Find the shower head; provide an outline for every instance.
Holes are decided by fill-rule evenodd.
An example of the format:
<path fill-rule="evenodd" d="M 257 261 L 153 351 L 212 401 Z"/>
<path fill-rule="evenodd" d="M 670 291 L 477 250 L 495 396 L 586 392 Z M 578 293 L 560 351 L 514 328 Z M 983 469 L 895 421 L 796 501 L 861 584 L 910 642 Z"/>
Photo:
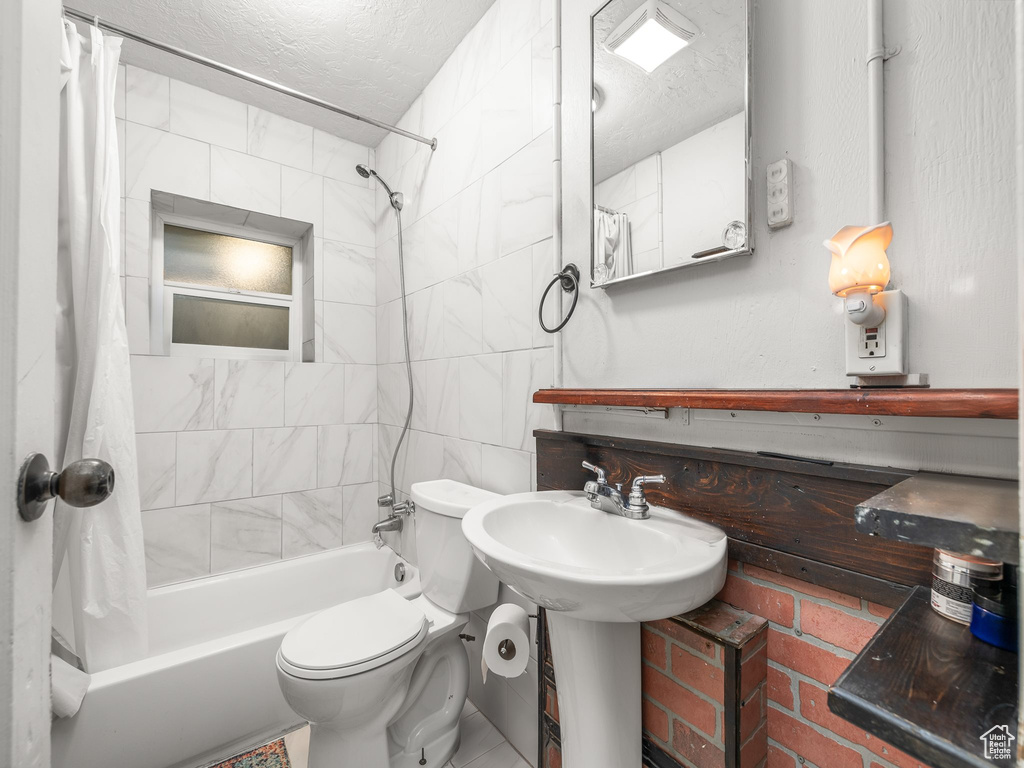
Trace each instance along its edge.
<path fill-rule="evenodd" d="M 376 171 L 363 164 L 356 164 L 356 172 L 364 179 L 368 179 L 372 176 L 380 183 L 388 195 L 392 206 L 400 212 L 404 204 L 403 195 L 399 192 L 393 192 L 389 186 L 379 175 Z"/>

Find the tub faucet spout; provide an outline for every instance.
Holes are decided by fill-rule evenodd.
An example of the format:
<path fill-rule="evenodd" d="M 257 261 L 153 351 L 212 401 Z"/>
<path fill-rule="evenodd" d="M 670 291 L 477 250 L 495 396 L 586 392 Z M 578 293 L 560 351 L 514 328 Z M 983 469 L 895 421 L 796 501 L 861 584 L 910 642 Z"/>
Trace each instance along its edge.
<path fill-rule="evenodd" d="M 391 504 L 392 508 L 392 514 L 377 523 L 373 526 L 371 531 L 376 545 L 379 550 L 383 545 L 383 540 L 380 534 L 386 531 L 401 532 L 404 527 L 404 518 L 414 512 L 415 506 L 411 500 L 395 503 L 392 500 Z"/>
<path fill-rule="evenodd" d="M 382 532 L 388 531 L 401 532 L 404 526 L 404 518 L 399 515 L 393 514 L 380 521 L 373 526 L 371 531 L 375 538 L 375 540 L 379 540 Z"/>
<path fill-rule="evenodd" d="M 372 529 L 372 533 L 377 534 L 386 531 L 394 531 L 399 532 L 403 530 L 404 524 L 404 519 L 398 515 L 391 515 L 375 524 Z"/>

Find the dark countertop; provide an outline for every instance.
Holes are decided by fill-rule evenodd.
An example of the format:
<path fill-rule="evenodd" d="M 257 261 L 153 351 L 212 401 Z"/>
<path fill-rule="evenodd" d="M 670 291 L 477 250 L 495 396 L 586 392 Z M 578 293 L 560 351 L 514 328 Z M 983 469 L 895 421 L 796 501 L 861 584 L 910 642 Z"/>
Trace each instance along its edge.
<path fill-rule="evenodd" d="M 1015 737 L 1017 729 L 1018 656 L 975 639 L 967 627 L 938 616 L 930 607 L 930 591 L 918 586 L 850 665 L 828 693 L 829 708 L 839 716 L 899 748 L 934 768 L 1012 766 L 1016 762 L 985 759 L 981 735 L 1004 724 Z"/>
<path fill-rule="evenodd" d="M 856 526 L 858 531 L 912 544 L 939 548 L 1015 564 L 1019 561 L 1018 538 L 1018 483 L 1014 481 L 927 473 L 919 473 L 856 506 Z"/>

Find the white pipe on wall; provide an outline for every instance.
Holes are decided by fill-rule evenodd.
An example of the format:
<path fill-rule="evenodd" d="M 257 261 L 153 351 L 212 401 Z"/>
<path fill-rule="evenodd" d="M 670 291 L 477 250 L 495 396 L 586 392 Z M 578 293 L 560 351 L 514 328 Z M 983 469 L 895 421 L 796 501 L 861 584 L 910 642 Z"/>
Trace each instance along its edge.
<path fill-rule="evenodd" d="M 665 264 L 664 215 L 664 189 L 663 166 L 663 156 L 660 150 L 656 154 L 657 186 L 657 200 L 658 206 L 657 217 L 659 262 L 663 267 Z"/>
<path fill-rule="evenodd" d="M 883 8 L 883 0 L 868 0 L 868 50 L 867 59 L 868 81 L 868 148 L 869 220 L 865 223 L 870 226 L 885 221 L 885 143 L 884 120 L 884 64 L 885 56 Z"/>
<path fill-rule="evenodd" d="M 1018 267 L 1018 330 L 1024 327 L 1024 0 L 1016 0 L 1015 6 L 1016 74 L 1016 154 L 1017 182 L 1016 195 Z M 1018 387 L 1024 395 L 1024 348 L 1018 348 Z M 1018 711 L 1024 709 L 1024 666 L 1020 666 L 1018 671 L 1019 693 Z M 1018 592 L 1018 629 L 1020 634 L 1024 629 L 1024 592 Z M 1018 719 L 1018 745 L 1024 745 L 1024 719 Z M 1022 487 L 1018 513 L 1024 526 L 1024 488 Z M 1019 442 L 1024 442 L 1024 418 L 1018 420 Z M 1020 553 L 1024 557 L 1024 535 L 1019 540 Z M 1022 472 L 1022 465 L 1018 463 L 1018 473 Z M 1024 407 L 1020 415 L 1024 417 Z"/>
<path fill-rule="evenodd" d="M 553 37 L 552 63 L 553 115 L 552 135 L 553 139 L 553 186 L 554 226 L 552 250 L 552 271 L 557 274 L 562 268 L 562 184 L 561 161 L 562 154 L 561 137 L 561 0 L 554 0 L 552 31 Z M 553 333 L 553 365 L 552 386 L 559 389 L 562 385 L 563 377 L 562 333 Z M 558 431 L 562 431 L 562 408 L 553 404 L 553 428 Z M 558 309 L 558 317 L 562 318 L 562 290 L 557 289 L 553 292 L 557 297 L 555 304 Z M 577 290 L 583 289 L 578 285 Z"/>

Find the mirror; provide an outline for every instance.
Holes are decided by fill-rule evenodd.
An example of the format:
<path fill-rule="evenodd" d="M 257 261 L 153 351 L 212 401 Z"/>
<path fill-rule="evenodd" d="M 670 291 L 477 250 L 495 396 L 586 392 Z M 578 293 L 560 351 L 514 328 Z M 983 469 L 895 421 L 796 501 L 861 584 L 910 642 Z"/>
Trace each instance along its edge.
<path fill-rule="evenodd" d="M 611 0 L 591 17 L 592 49 L 593 226 L 592 287 L 603 287 L 661 272 L 751 253 L 748 154 L 750 144 L 748 90 L 748 0 Z"/>

